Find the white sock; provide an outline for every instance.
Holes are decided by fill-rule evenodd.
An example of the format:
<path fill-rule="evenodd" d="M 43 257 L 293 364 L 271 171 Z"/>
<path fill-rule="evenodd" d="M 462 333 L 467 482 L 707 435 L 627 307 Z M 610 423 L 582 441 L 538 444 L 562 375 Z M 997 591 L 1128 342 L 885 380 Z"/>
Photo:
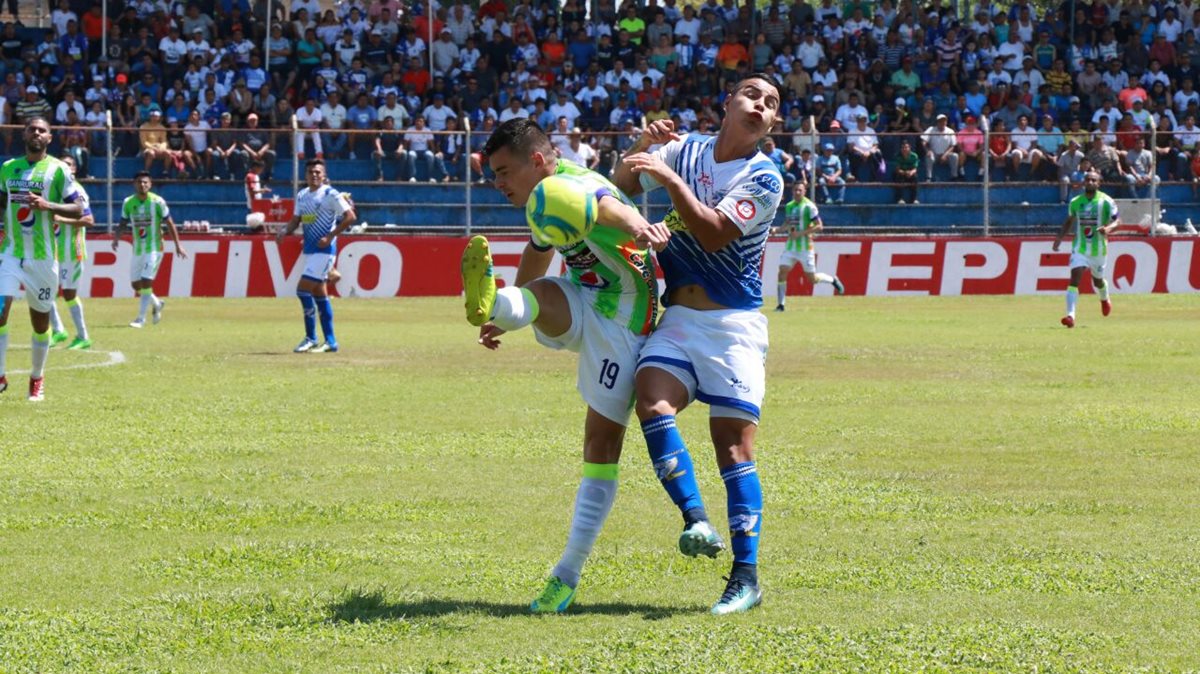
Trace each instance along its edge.
<path fill-rule="evenodd" d="M 6 363 L 9 337 L 8 328 L 5 326 L 0 328 L 0 376 L 6 375 Z M 2 304 L 4 300 L 0 297 L 0 304 Z"/>
<path fill-rule="evenodd" d="M 787 286 L 786 282 L 777 282 L 777 304 L 781 306 L 785 304 L 786 300 L 786 290 Z"/>
<path fill-rule="evenodd" d="M 530 325 L 537 318 L 540 308 L 536 299 L 530 290 L 514 287 L 506 287 L 498 290 L 493 308 L 492 322 L 498 327 L 506 331 L 514 331 Z"/>
<path fill-rule="evenodd" d="M 574 514 L 566 547 L 560 560 L 551 573 L 572 588 L 577 587 L 582 569 L 612 507 L 617 491 L 617 464 L 593 464 L 585 463 L 584 476 L 577 493 Z"/>
<path fill-rule="evenodd" d="M 1101 302 L 1108 301 L 1109 299 L 1109 285 L 1106 281 L 1102 286 L 1096 284 L 1093 278 L 1093 284 Z"/>
<path fill-rule="evenodd" d="M 57 301 L 51 304 L 50 313 L 50 322 L 52 333 L 58 333 L 63 332 L 65 327 L 62 322 L 57 306 Z"/>
<path fill-rule="evenodd" d="M 39 379 L 43 377 L 44 370 L 49 351 L 50 345 L 49 340 L 50 332 L 39 334 L 35 333 L 31 341 L 32 356 L 31 379 Z"/>
<path fill-rule="evenodd" d="M 160 299 L 152 292 L 150 294 L 151 301 L 153 305 L 156 309 L 161 309 L 162 303 Z"/>
<path fill-rule="evenodd" d="M 84 340 L 88 340 L 88 333 L 84 317 L 84 312 L 81 298 L 77 297 L 68 304 L 69 308 L 76 330 L 77 337 Z"/>
<path fill-rule="evenodd" d="M 1076 306 L 1078 299 L 1078 289 L 1074 286 L 1069 286 L 1066 295 L 1066 305 L 1067 315 L 1074 317 L 1076 312 Z"/>
<path fill-rule="evenodd" d="M 144 321 L 147 313 L 154 298 L 151 293 L 145 293 L 140 295 L 138 319 L 140 321 Z"/>
<path fill-rule="evenodd" d="M 814 274 L 814 279 L 815 283 L 827 283 L 832 284 L 834 279 L 831 275 L 822 272 L 818 272 Z"/>

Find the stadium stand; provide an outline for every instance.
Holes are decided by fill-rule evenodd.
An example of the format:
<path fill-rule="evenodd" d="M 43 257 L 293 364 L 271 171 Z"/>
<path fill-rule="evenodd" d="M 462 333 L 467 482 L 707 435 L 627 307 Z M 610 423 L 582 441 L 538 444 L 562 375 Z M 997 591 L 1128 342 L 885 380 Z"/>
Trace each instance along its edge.
<path fill-rule="evenodd" d="M 1101 170 L 1114 196 L 1148 196 L 1152 182 L 1162 202 L 1195 219 L 1200 103 L 1196 73 L 1200 65 L 1200 8 L 1171 2 L 972 3 L 957 5 L 880 2 L 658 2 L 487 0 L 481 3 L 383 0 L 272 0 L 233 0 L 110 1 L 106 26 L 99 0 L 58 0 L 50 5 L 23 1 L 0 33 L 3 124 L 18 124 L 30 114 L 50 114 L 59 127 L 80 126 L 58 135 L 56 151 L 76 155 L 91 181 L 107 179 L 105 112 L 113 117 L 113 177 L 122 181 L 148 165 L 173 204 L 203 206 L 212 222 L 242 223 L 247 203 L 240 182 L 251 154 L 267 154 L 267 177 L 276 185 L 290 180 L 297 153 L 328 159 L 333 180 L 351 187 L 362 218 L 376 224 L 462 229 L 466 184 L 484 178 L 468 169 L 467 154 L 480 146 L 492 124 L 517 116 L 533 116 L 550 131 L 562 154 L 607 170 L 645 122 L 671 117 L 680 129 L 705 133 L 720 124 L 720 107 L 732 83 L 749 72 L 766 71 L 778 80 L 784 99 L 771 153 L 789 180 L 813 181 L 824 145 L 831 144 L 847 179 L 844 206 L 823 213 L 829 225 L 966 232 L 982 221 L 983 164 L 988 163 L 990 218 L 999 232 L 1060 221 L 1060 201 L 1076 187 L 1081 160 Z M 908 140 L 919 159 L 917 205 L 897 210 L 893 178 L 901 141 Z M 489 189 L 473 189 L 474 223 L 480 227 L 520 227 L 520 216 Z M 15 127 L 0 132 L 0 151 L 14 152 Z M 290 131 L 294 115 L 302 134 Z"/>

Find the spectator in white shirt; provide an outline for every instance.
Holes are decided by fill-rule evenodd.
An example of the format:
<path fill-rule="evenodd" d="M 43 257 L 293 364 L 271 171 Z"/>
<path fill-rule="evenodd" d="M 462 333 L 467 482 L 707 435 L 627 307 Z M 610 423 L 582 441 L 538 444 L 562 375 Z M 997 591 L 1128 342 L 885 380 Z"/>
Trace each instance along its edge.
<path fill-rule="evenodd" d="M 340 93 L 332 90 L 328 95 L 327 101 L 320 106 L 320 111 L 323 121 L 323 127 L 329 131 L 322 133 L 323 148 L 327 157 L 334 158 L 342 158 L 348 143 L 348 138 L 343 131 L 348 114 L 347 110 L 340 100 Z"/>
<path fill-rule="evenodd" d="M 404 134 L 404 148 L 403 157 L 409 177 L 409 182 L 416 182 L 416 162 L 419 157 L 425 162 L 429 181 L 434 183 L 438 181 L 435 169 L 438 163 L 441 163 L 442 154 L 435 151 L 434 135 L 425 125 L 425 118 L 418 114 L 413 125 Z M 442 162 L 440 174 L 444 176 L 446 172 Z"/>
<path fill-rule="evenodd" d="M 1046 157 L 1045 153 L 1038 147 L 1038 134 L 1036 129 L 1028 125 L 1028 116 L 1022 114 L 1018 119 L 1017 125 L 1009 134 L 1012 147 L 1009 155 L 1009 159 L 1012 175 L 1016 175 L 1020 164 L 1031 164 L 1031 175 L 1036 175 L 1041 163 Z"/>
<path fill-rule="evenodd" d="M 66 124 L 68 111 L 75 111 L 78 120 L 84 120 L 86 112 L 84 106 L 76 98 L 74 90 L 66 89 L 64 95 L 64 99 L 57 105 L 55 113 L 55 121 L 59 124 Z"/>
<path fill-rule="evenodd" d="M 560 153 L 563 158 L 592 170 L 598 167 L 600 158 L 598 153 L 587 143 L 582 142 L 582 134 L 580 128 L 571 128 L 569 143 L 565 148 L 560 148 Z"/>
<path fill-rule="evenodd" d="M 882 156 L 880 152 L 878 137 L 874 129 L 868 126 L 868 115 L 860 114 L 857 118 L 855 127 L 847 133 L 847 146 L 849 154 L 851 169 L 856 175 L 861 167 L 865 167 L 868 181 L 874 180 L 878 173 L 879 165 Z"/>
<path fill-rule="evenodd" d="M 300 130 L 298 131 L 295 146 L 297 150 L 297 158 L 304 159 L 307 143 L 311 143 L 315 158 L 323 158 L 322 141 L 318 130 L 324 120 L 320 110 L 316 106 L 316 99 L 309 97 L 302 108 L 295 111 L 295 116 Z"/>
<path fill-rule="evenodd" d="M 859 102 L 859 97 L 857 93 L 850 93 L 848 97 L 847 102 L 839 106 L 835 114 L 835 119 L 845 128 L 849 129 L 854 127 L 859 116 L 868 114 L 868 109 Z"/>
<path fill-rule="evenodd" d="M 569 127 L 573 127 L 576 121 L 582 114 L 578 108 L 568 97 L 565 91 L 560 91 L 557 95 L 555 103 L 549 106 L 548 111 L 557 119 L 561 117 L 566 119 Z"/>
<path fill-rule="evenodd" d="M 457 117 L 452 109 L 444 104 L 444 95 L 436 92 L 433 96 L 433 102 L 423 110 L 422 115 L 428 123 L 428 128 L 433 131 L 442 131 L 446 129 L 446 120 L 451 117 Z"/>
<path fill-rule="evenodd" d="M 949 167 L 951 177 L 957 179 L 960 174 L 960 167 L 962 163 L 962 155 L 958 147 L 956 134 L 947 124 L 948 120 L 946 114 L 940 114 L 936 117 L 934 126 L 928 128 L 922 133 L 921 140 L 924 147 L 924 153 L 926 164 L 926 175 L 927 181 L 932 181 L 934 168 L 938 164 L 944 163 Z"/>
<path fill-rule="evenodd" d="M 203 176 L 213 176 L 212 164 L 213 158 L 211 149 L 208 142 L 208 133 L 211 129 L 209 123 L 201 117 L 199 111 L 193 110 L 188 117 L 184 130 L 184 134 L 187 140 L 189 150 L 203 167 Z"/>

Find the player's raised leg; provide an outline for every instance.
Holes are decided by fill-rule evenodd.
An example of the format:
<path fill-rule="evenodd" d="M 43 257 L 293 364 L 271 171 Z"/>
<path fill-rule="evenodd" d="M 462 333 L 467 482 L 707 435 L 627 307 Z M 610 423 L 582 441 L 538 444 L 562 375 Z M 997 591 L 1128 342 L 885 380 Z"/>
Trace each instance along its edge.
<path fill-rule="evenodd" d="M 477 235 L 471 238 L 462 256 L 461 269 L 465 298 L 466 320 L 473 326 L 480 326 L 492 319 L 492 309 L 496 298 L 497 290 L 489 244 L 486 237 Z"/>

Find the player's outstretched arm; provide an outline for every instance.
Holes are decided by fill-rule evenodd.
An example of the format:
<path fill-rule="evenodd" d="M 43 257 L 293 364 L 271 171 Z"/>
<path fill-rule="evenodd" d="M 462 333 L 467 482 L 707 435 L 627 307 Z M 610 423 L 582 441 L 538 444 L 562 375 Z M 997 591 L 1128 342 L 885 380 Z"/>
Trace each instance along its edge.
<path fill-rule="evenodd" d="M 169 214 L 165 219 L 168 229 L 175 247 L 175 254 L 182 259 L 187 259 L 188 256 L 180 241 L 177 228 L 172 218 Z"/>
<path fill-rule="evenodd" d="M 94 225 L 95 221 L 93 213 L 88 213 L 88 214 L 78 218 L 68 218 L 56 217 L 54 221 L 62 225 L 77 227 L 88 227 Z"/>
<path fill-rule="evenodd" d="M 612 196 L 605 196 L 600 200 L 596 223 L 623 231 L 635 239 L 638 243 L 652 248 L 657 251 L 665 248 L 669 241 L 671 230 L 662 222 L 651 224 L 638 211 Z"/>
<path fill-rule="evenodd" d="M 1052 249 L 1057 252 L 1064 238 L 1067 234 L 1074 220 L 1074 215 L 1068 214 L 1061 226 L 1060 230 L 1056 237 Z"/>
<path fill-rule="evenodd" d="M 644 192 L 637 173 L 626 162 L 627 158 L 646 152 L 651 146 L 668 143 L 673 140 L 678 140 L 683 137 L 675 131 L 673 122 L 669 120 L 658 120 L 648 125 L 639 138 L 619 161 L 613 175 L 613 183 L 631 198 Z"/>
<path fill-rule="evenodd" d="M 522 253 L 518 266 L 515 285 L 520 287 L 546 275 L 554 256 L 555 252 L 552 247 L 543 248 L 536 245 L 531 241 L 526 246 Z"/>

